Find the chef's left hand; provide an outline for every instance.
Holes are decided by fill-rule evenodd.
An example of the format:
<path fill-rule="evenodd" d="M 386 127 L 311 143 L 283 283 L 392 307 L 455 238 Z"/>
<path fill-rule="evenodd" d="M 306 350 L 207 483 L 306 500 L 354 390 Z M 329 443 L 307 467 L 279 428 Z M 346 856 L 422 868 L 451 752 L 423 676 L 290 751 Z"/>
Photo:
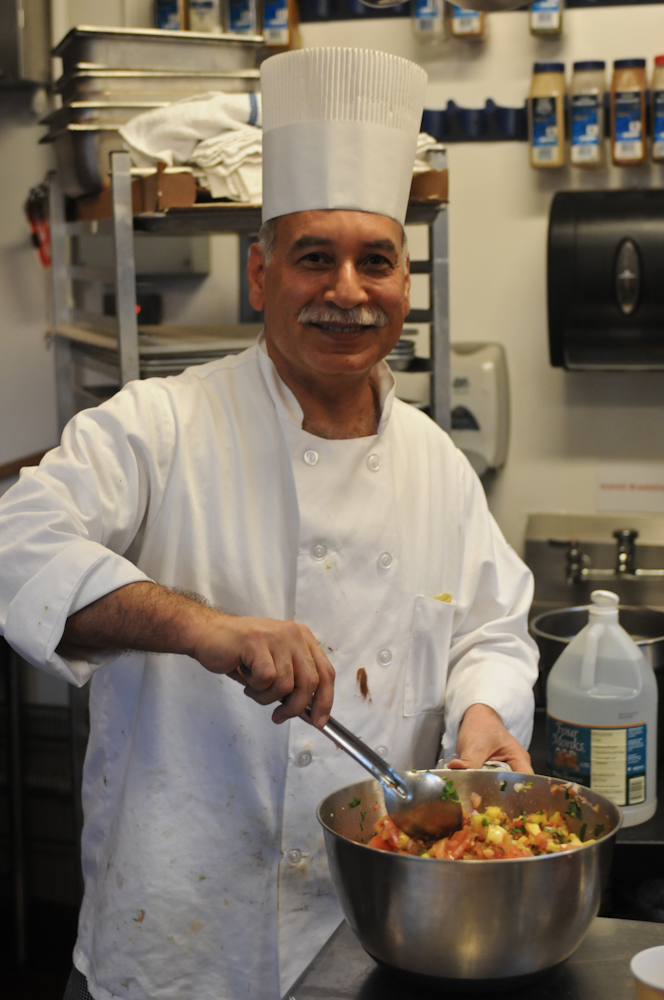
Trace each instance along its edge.
<path fill-rule="evenodd" d="M 482 704 L 474 704 L 467 709 L 460 727 L 457 742 L 457 758 L 449 763 L 449 768 L 480 768 L 488 760 L 497 760 L 507 762 L 514 771 L 521 773 L 534 773 L 532 767 L 529 754 L 505 728 L 499 715 L 491 708 Z"/>

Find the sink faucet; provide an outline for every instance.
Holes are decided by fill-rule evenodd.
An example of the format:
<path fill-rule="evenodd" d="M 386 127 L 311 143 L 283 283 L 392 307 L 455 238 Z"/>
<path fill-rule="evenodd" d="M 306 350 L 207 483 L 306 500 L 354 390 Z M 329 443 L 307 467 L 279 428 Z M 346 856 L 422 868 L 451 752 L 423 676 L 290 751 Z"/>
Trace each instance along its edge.
<path fill-rule="evenodd" d="M 617 549 L 616 566 L 615 571 L 618 576 L 629 575 L 635 575 L 636 570 L 635 561 L 636 550 L 635 545 L 635 541 L 638 536 L 638 531 L 631 529 L 621 529 L 613 532 L 613 536 L 617 542 Z"/>
<path fill-rule="evenodd" d="M 581 544 L 578 539 L 561 540 L 557 539 L 549 539 L 549 545 L 566 548 L 566 581 L 570 586 L 586 579 L 591 580 L 634 579 L 650 577 L 664 577 L 664 569 L 636 569 L 636 547 L 635 543 L 639 533 L 633 529 L 621 529 L 612 532 L 617 544 L 615 569 L 591 568 L 589 557 L 582 552 Z"/>
<path fill-rule="evenodd" d="M 584 564 L 584 559 L 587 563 L 587 557 L 583 555 L 580 543 L 577 539 L 563 540 L 549 539 L 549 545 L 553 547 L 562 547 L 566 548 L 566 582 L 571 585 L 580 582 L 587 568 Z"/>

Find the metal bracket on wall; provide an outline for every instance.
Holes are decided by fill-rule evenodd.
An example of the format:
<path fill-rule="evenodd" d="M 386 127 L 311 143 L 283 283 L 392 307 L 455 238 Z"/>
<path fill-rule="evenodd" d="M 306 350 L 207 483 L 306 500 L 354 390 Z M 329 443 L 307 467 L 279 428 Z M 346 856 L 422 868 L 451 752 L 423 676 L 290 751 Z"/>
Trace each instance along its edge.
<path fill-rule="evenodd" d="M 447 144 L 466 142 L 526 141 L 528 137 L 527 105 L 517 108 L 499 106 L 491 99 L 487 99 L 484 108 L 472 109 L 460 107 L 453 100 L 449 100 L 445 109 L 424 109 L 420 130 Z"/>

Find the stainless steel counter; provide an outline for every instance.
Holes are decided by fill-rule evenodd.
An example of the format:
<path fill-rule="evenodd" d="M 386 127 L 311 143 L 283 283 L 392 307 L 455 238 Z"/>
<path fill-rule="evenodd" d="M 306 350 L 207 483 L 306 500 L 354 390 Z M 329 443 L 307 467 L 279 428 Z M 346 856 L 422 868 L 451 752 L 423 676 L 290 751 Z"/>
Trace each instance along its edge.
<path fill-rule="evenodd" d="M 664 944 L 664 924 L 598 917 L 576 952 L 562 965 L 531 987 L 496 995 L 507 1000 L 512 996 L 516 1000 L 633 1000 L 635 994 L 633 981 L 629 969 L 629 961 L 635 953 L 645 948 Z M 284 1000 L 423 1000 L 437 995 L 381 970 L 363 950 L 345 921 L 332 936 L 303 974 L 285 995 Z M 444 996 L 452 1000 L 452 994 L 446 992 Z"/>

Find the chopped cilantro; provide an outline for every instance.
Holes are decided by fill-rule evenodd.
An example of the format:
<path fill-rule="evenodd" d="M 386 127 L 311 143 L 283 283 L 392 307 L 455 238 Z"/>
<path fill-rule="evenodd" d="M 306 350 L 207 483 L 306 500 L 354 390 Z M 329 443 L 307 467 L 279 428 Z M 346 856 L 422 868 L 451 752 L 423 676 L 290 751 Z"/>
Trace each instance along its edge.
<path fill-rule="evenodd" d="M 573 797 L 569 797 L 567 813 L 571 817 L 577 819 L 582 819 L 582 814 L 580 806 L 577 800 Z"/>
<path fill-rule="evenodd" d="M 516 825 L 512 827 L 512 832 L 524 836 L 526 835 L 526 831 L 525 826 L 521 825 Z"/>
<path fill-rule="evenodd" d="M 580 830 L 579 835 L 579 839 L 583 842 L 585 839 L 586 834 L 587 830 L 587 823 L 583 823 Z"/>
<path fill-rule="evenodd" d="M 364 827 L 364 821 L 367 814 L 366 810 L 365 812 L 361 812 L 361 815 L 360 828 L 363 833 Z"/>
<path fill-rule="evenodd" d="M 604 824 L 597 824 L 594 829 L 593 833 L 593 837 L 596 838 L 604 831 Z"/>
<path fill-rule="evenodd" d="M 349 801 L 349 808 L 354 808 L 361 804 L 361 800 L 359 797 L 355 797 L 350 803 Z"/>
<path fill-rule="evenodd" d="M 485 826 L 485 827 L 489 825 L 489 822 L 485 815 L 483 816 L 481 821 L 483 826 Z"/>
<path fill-rule="evenodd" d="M 499 787 L 501 792 L 505 790 L 507 786 L 507 784 L 506 780 L 502 780 Z"/>
<path fill-rule="evenodd" d="M 452 801 L 459 802 L 458 794 L 453 781 L 454 780 L 450 779 L 445 782 L 444 789 L 439 798 L 443 801 Z"/>

